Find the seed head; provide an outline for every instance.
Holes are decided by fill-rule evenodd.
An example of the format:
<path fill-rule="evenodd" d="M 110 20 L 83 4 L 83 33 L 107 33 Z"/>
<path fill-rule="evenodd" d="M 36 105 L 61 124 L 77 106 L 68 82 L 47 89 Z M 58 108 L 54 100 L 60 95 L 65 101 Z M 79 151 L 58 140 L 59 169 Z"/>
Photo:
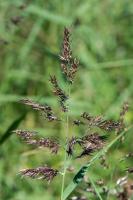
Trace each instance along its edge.
<path fill-rule="evenodd" d="M 121 124 L 121 122 L 119 121 L 108 120 L 104 120 L 101 116 L 92 116 L 89 114 L 85 112 L 81 115 L 82 118 L 87 120 L 87 124 L 90 126 L 95 127 L 97 127 L 101 129 L 109 132 L 114 130 L 116 131 L 120 128 Z"/>
<path fill-rule="evenodd" d="M 79 139 L 81 140 L 77 140 L 78 144 L 82 147 L 83 151 L 82 152 L 77 158 L 80 158 L 87 155 L 91 155 L 92 152 L 93 154 L 93 152 L 102 148 L 103 148 L 103 147 L 105 143 L 104 141 L 106 137 L 105 136 L 101 136 L 97 133 L 95 133 L 88 135 L 84 136 L 81 138 Z"/>
<path fill-rule="evenodd" d="M 59 101 L 63 111 L 66 112 L 67 110 L 67 108 L 64 103 L 65 103 L 68 98 L 68 97 L 65 93 L 59 86 L 59 85 L 55 76 L 50 76 L 50 82 L 51 82 L 54 89 L 53 92 L 59 99 Z"/>
<path fill-rule="evenodd" d="M 90 154 L 97 150 L 101 149 L 104 145 L 104 141 L 106 138 L 106 136 L 101 136 L 97 133 L 92 133 L 94 134 L 84 136 L 82 137 L 73 137 L 68 141 L 67 148 L 67 154 L 69 155 L 73 155 L 75 145 L 77 144 L 80 145 L 80 146 L 83 150 L 79 156 L 76 157 L 79 158 L 80 158 L 86 155 L 92 155 Z"/>
<path fill-rule="evenodd" d="M 47 148 L 51 150 L 51 152 L 57 154 L 58 150 L 59 150 L 59 146 L 58 142 L 52 139 L 48 138 L 43 138 L 39 139 L 36 137 L 37 133 L 37 132 L 30 131 L 20 130 L 16 130 L 13 132 L 17 133 L 18 136 L 22 139 L 28 144 L 34 145 L 36 147 L 43 148 Z"/>
<path fill-rule="evenodd" d="M 66 77 L 69 82 L 72 83 L 73 81 L 78 68 L 79 63 L 77 59 L 72 57 L 72 52 L 70 44 L 70 33 L 69 29 L 65 28 L 64 31 L 63 47 L 62 52 L 60 58 L 61 62 L 61 66 L 62 70 Z"/>
<path fill-rule="evenodd" d="M 59 149 L 59 144 L 55 141 L 51 139 L 47 138 L 44 138 L 40 139 L 36 139 L 28 140 L 28 142 L 27 143 L 35 146 L 36 147 L 42 148 L 46 148 L 50 149 L 52 153 L 57 154 L 57 153 Z"/>
<path fill-rule="evenodd" d="M 60 120 L 54 115 L 54 114 L 51 107 L 48 105 L 47 104 L 43 105 L 35 102 L 29 99 L 23 99 L 19 101 L 21 102 L 19 103 L 23 103 L 24 104 L 32 107 L 32 109 L 40 111 L 45 114 L 46 119 L 48 119 L 48 121 Z"/>
<path fill-rule="evenodd" d="M 49 167 L 45 166 L 46 167 L 41 167 L 30 169 L 24 169 L 19 172 L 19 173 L 21 176 L 25 176 L 35 179 L 44 179 L 48 181 L 49 182 L 51 182 L 56 175 L 57 177 L 58 171 L 58 170 L 53 169 Z"/>
<path fill-rule="evenodd" d="M 68 142 L 67 147 L 67 152 L 68 156 L 72 156 L 73 154 L 74 147 L 77 142 L 77 138 L 76 137 L 72 137 Z"/>
<path fill-rule="evenodd" d="M 20 130 L 16 130 L 12 131 L 15 132 L 18 136 L 22 137 L 20 138 L 28 142 L 30 140 L 34 137 L 35 133 L 36 134 L 38 133 L 34 131 Z"/>

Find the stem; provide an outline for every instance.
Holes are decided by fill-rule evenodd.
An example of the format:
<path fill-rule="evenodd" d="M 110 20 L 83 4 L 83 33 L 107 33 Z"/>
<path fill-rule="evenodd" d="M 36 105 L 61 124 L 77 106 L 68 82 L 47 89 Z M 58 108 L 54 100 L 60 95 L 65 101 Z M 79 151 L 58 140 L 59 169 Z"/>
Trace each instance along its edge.
<path fill-rule="evenodd" d="M 61 195 L 61 200 L 63 200 L 63 195 L 65 182 L 65 178 L 67 166 L 67 154 L 66 149 L 67 151 L 67 146 L 66 144 L 64 159 L 64 168 L 62 180 Z M 68 139 L 69 131 L 69 109 L 68 107 L 68 111 L 66 117 L 66 141 Z M 70 99 L 70 85 L 68 85 L 68 93 Z M 69 103 L 68 106 L 69 107 Z"/>
<path fill-rule="evenodd" d="M 103 200 L 95 184 L 93 180 L 90 176 L 89 174 L 89 179 L 97 195 L 97 197 L 101 200 Z"/>

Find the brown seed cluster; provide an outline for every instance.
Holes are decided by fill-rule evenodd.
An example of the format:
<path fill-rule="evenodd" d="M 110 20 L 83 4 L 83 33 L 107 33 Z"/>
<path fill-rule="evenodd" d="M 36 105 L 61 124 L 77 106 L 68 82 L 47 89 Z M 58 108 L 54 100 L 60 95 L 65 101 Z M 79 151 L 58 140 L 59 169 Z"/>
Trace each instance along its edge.
<path fill-rule="evenodd" d="M 49 148 L 53 154 L 54 152 L 56 155 L 59 149 L 59 144 L 54 140 L 47 138 L 41 138 L 41 139 L 34 141 L 33 139 L 33 144 L 35 144 L 39 147 L 41 148 L 42 146 L 42 148 L 45 147 Z M 32 142 L 29 143 L 32 144 Z"/>
<path fill-rule="evenodd" d="M 82 137 L 81 140 L 78 141 L 78 142 L 82 148 L 83 150 L 79 156 L 77 157 L 79 158 L 84 156 L 89 155 L 95 151 L 100 149 L 103 148 L 103 147 L 105 143 L 105 141 L 104 143 L 106 137 L 105 136 L 101 136 L 97 133 L 93 133 L 89 135 L 87 135 Z"/>
<path fill-rule="evenodd" d="M 15 130 L 12 132 L 14 132 L 19 136 L 20 136 L 22 140 L 27 141 L 27 142 L 33 138 L 35 134 L 36 134 L 38 133 L 34 131 L 20 130 Z"/>
<path fill-rule="evenodd" d="M 67 147 L 67 151 L 68 155 L 73 155 L 75 144 L 81 145 L 79 146 L 83 149 L 82 150 L 81 154 L 76 158 L 80 158 L 84 156 L 89 155 L 95 151 L 100 149 L 104 146 L 104 142 L 106 137 L 105 136 L 101 136 L 97 133 L 91 133 L 93 134 L 82 136 L 84 137 L 72 137 L 69 141 Z"/>
<path fill-rule="evenodd" d="M 35 132 L 28 131 L 24 130 L 17 130 L 13 132 L 16 132 L 19 137 L 25 141 L 26 141 L 27 144 L 30 144 L 35 146 L 36 147 L 42 148 L 46 148 L 50 149 L 52 153 L 57 154 L 59 149 L 59 145 L 58 142 L 52 139 L 48 138 L 43 138 L 39 139 L 36 137 L 37 133 Z"/>
<path fill-rule="evenodd" d="M 72 57 L 72 52 L 70 44 L 70 33 L 69 29 L 65 28 L 64 31 L 63 47 L 62 52 L 60 58 L 61 62 L 61 66 L 62 70 L 66 77 L 69 82 L 72 83 L 74 79 L 76 73 L 78 69 L 79 63 L 77 59 Z"/>
<path fill-rule="evenodd" d="M 104 120 L 101 116 L 92 116 L 86 112 L 85 112 L 80 116 L 84 119 L 87 120 L 87 124 L 91 127 L 91 126 L 93 127 L 97 127 L 103 130 L 108 132 L 113 131 L 117 131 L 123 127 L 121 122 L 119 121 L 108 120 Z"/>
<path fill-rule="evenodd" d="M 41 167 L 30 169 L 24 169 L 20 171 L 21 176 L 25 176 L 35 179 L 33 178 L 38 179 L 44 179 L 48 181 L 49 182 L 51 182 L 56 175 L 57 177 L 58 172 L 59 171 L 46 166 L 42 167 Z"/>
<path fill-rule="evenodd" d="M 51 82 L 54 89 L 53 92 L 59 99 L 59 101 L 63 111 L 66 112 L 68 110 L 66 106 L 65 107 L 65 103 L 68 98 L 68 97 L 65 93 L 60 87 L 55 76 L 50 76 L 50 82 Z"/>
<path fill-rule="evenodd" d="M 69 141 L 68 139 L 67 148 L 67 152 L 68 156 L 71 155 L 69 156 L 73 155 L 73 153 L 74 147 L 77 142 L 77 137 L 72 137 Z"/>
<path fill-rule="evenodd" d="M 23 99 L 19 101 L 21 102 L 19 103 L 23 103 L 24 104 L 32 107 L 32 109 L 40 111 L 44 114 L 45 114 L 45 118 L 49 120 L 48 121 L 60 120 L 54 115 L 52 108 L 48 105 L 47 104 L 43 105 L 35 102 L 30 99 Z"/>

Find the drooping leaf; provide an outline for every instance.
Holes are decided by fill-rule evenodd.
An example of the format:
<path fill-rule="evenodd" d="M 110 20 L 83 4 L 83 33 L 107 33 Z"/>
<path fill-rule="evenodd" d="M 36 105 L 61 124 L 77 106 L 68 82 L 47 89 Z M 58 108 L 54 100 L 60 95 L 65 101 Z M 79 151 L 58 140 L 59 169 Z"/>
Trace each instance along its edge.
<path fill-rule="evenodd" d="M 0 140 L 0 145 L 1 145 L 13 134 L 13 130 L 17 128 L 23 119 L 25 118 L 26 114 L 26 113 L 22 115 L 18 118 L 14 120 L 4 133 L 1 137 Z"/>

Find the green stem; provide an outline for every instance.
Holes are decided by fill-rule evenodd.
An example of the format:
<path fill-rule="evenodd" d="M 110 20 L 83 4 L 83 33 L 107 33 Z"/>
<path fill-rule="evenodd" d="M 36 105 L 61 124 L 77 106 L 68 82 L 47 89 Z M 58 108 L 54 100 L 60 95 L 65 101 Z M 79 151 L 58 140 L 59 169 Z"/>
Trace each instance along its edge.
<path fill-rule="evenodd" d="M 95 184 L 93 180 L 90 176 L 89 174 L 89 179 L 97 195 L 100 200 L 103 200 Z"/>
<path fill-rule="evenodd" d="M 62 177 L 63 175 L 62 180 L 61 195 L 61 200 L 63 200 L 64 187 L 65 183 L 65 178 L 67 166 L 67 154 L 66 150 L 67 146 L 66 144 L 64 159 L 64 169 L 63 173 Z M 68 111 L 66 117 L 66 141 L 68 139 L 69 131 L 69 110 Z M 70 99 L 70 85 L 68 85 L 68 93 Z M 69 109 L 70 109 L 71 108 L 67 108 Z"/>

